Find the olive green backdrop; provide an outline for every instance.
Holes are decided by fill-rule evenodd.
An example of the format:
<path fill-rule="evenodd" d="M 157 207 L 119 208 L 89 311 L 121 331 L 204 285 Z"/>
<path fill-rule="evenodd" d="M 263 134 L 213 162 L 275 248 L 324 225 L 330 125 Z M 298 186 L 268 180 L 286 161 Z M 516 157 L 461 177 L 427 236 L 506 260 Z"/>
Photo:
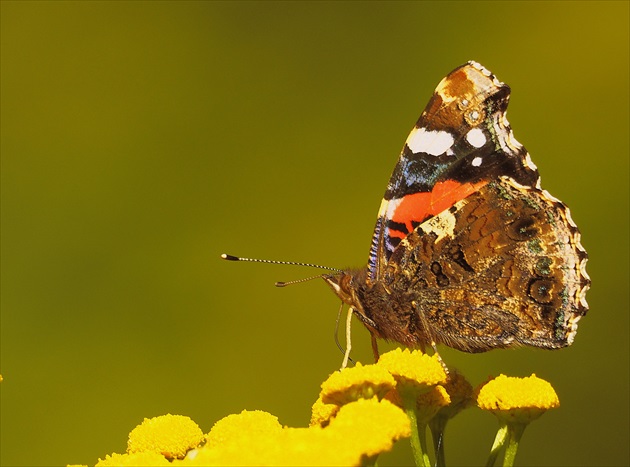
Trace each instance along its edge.
<path fill-rule="evenodd" d="M 207 432 L 220 417 L 246 409 L 262 409 L 277 415 L 283 425 L 306 426 L 321 381 L 342 363 L 332 335 L 339 302 L 320 280 L 279 290 L 272 283 L 305 277 L 315 272 L 304 268 L 228 263 L 218 259 L 222 252 L 266 258 L 310 261 L 333 266 L 364 265 L 380 199 L 403 142 L 441 77 L 470 58 L 480 62 L 513 88 L 509 115 L 516 137 L 528 148 L 542 175 L 543 187 L 568 204 L 583 234 L 593 286 L 587 297 L 592 311 L 582 320 L 574 346 L 558 351 L 527 349 L 470 355 L 444 348 L 441 355 L 475 384 L 500 373 L 523 377 L 533 372 L 553 383 L 562 406 L 529 426 L 516 460 L 522 465 L 628 465 L 628 451 L 628 159 L 628 2 L 278 2 L 1 2 L 2 301 L 1 328 L 1 461 L 3 465 L 92 464 L 110 452 L 124 452 L 128 432 L 145 418 L 170 413 L 190 416 Z M 491 416 L 471 409 L 454 420 L 447 430 L 447 461 L 455 466 L 484 463 L 498 425 Z M 368 333 L 357 322 L 354 331 L 355 359 L 371 361 Z M 408 445 L 402 444 L 381 459 L 382 466 L 410 462 Z"/>

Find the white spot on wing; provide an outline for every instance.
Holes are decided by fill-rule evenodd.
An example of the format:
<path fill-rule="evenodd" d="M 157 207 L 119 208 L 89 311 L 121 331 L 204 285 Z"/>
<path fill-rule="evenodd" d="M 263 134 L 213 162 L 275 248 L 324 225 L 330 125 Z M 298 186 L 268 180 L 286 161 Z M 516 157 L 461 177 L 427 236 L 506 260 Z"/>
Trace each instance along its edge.
<path fill-rule="evenodd" d="M 479 167 L 480 166 L 482 162 L 482 158 L 480 157 L 476 157 L 472 160 L 471 165 L 475 167 Z"/>
<path fill-rule="evenodd" d="M 449 150 L 454 143 L 454 138 L 450 133 L 443 131 L 428 131 L 423 128 L 414 128 L 407 139 L 406 143 L 413 153 L 423 152 L 431 155 L 438 156 L 443 154 Z"/>
<path fill-rule="evenodd" d="M 383 217 L 387 219 L 391 219 L 393 217 L 396 210 L 401 202 L 402 199 L 392 199 L 388 201 L 384 199 L 382 200 L 378 215 L 379 218 Z"/>
<path fill-rule="evenodd" d="M 482 130 L 478 128 L 472 128 L 466 135 L 466 139 L 473 147 L 477 148 L 481 148 L 486 142 L 486 138 Z"/>
<path fill-rule="evenodd" d="M 378 215 L 378 217 L 383 217 L 387 211 L 387 207 L 389 203 L 387 200 L 383 199 L 379 208 Z"/>
<path fill-rule="evenodd" d="M 476 110 L 472 110 L 474 111 L 470 112 L 469 117 L 472 122 L 476 122 L 478 119 L 480 115 L 478 111 Z"/>

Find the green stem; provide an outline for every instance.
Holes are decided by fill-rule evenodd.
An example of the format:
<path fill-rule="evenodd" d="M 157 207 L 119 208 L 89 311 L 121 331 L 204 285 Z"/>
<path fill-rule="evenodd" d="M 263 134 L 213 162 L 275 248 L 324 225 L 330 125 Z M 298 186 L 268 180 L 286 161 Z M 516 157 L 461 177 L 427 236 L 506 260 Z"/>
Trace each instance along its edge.
<path fill-rule="evenodd" d="M 508 426 L 508 442 L 505 453 L 503 465 L 505 467 L 511 467 L 514 465 L 514 461 L 520 440 L 527 424 L 521 423 L 509 423 Z"/>
<path fill-rule="evenodd" d="M 429 425 L 432 435 L 436 460 L 435 467 L 445 467 L 446 463 L 445 462 L 444 436 L 445 426 L 449 418 L 437 415 L 429 421 Z"/>
<path fill-rule="evenodd" d="M 426 435 L 427 423 L 424 424 L 419 424 L 418 427 L 419 440 L 421 445 L 422 452 L 424 464 L 423 463 L 424 467 L 431 467 L 430 460 L 428 456 L 428 452 L 426 440 Z"/>
<path fill-rule="evenodd" d="M 499 453 L 503 447 L 508 436 L 508 429 L 507 424 L 502 424 L 497 432 L 490 454 L 486 463 L 486 467 L 490 467 L 494 466 L 494 465 Z"/>
<path fill-rule="evenodd" d="M 410 441 L 414 458 L 415 465 L 418 467 L 431 467 L 430 461 L 426 452 L 426 424 L 419 430 L 416 413 L 416 399 L 415 395 L 402 395 L 403 403 L 405 411 L 409 418 L 411 427 L 411 436 Z"/>

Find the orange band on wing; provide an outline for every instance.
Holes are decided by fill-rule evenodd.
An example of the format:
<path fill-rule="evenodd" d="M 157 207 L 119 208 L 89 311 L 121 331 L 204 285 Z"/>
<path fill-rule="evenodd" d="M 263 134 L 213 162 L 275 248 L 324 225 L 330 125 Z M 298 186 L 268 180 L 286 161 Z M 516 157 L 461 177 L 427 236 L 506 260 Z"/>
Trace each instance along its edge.
<path fill-rule="evenodd" d="M 431 192 L 422 192 L 404 196 L 397 207 L 391 220 L 398 223 L 405 224 L 409 232 L 413 232 L 413 228 L 412 222 L 420 223 L 429 217 L 433 216 L 449 208 L 461 200 L 475 192 L 488 183 L 488 181 L 482 181 L 475 183 L 462 183 L 452 180 L 436 183 Z M 392 231 L 390 231 L 390 236 L 394 236 Z"/>

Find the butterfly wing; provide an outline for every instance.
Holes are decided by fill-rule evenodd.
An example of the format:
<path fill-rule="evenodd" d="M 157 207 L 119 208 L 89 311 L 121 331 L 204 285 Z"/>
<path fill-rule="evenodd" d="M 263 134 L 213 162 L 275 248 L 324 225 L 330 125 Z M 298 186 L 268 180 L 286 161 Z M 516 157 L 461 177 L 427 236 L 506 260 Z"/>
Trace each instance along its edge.
<path fill-rule="evenodd" d="M 398 302 L 409 303 L 407 341 L 419 343 L 438 342 L 463 351 L 478 352 L 496 348 L 526 345 L 552 349 L 571 345 L 577 329 L 577 322 L 589 309 L 584 296 L 591 282 L 585 270 L 587 255 L 580 243 L 580 234 L 566 206 L 543 190 L 521 185 L 512 178 L 503 176 L 491 182 L 445 211 L 427 220 L 401 241 L 391 257 L 382 281 L 386 288 L 404 295 L 396 298 Z"/>
<path fill-rule="evenodd" d="M 495 180 L 502 175 L 508 175 L 522 185 L 535 186 L 539 180 L 538 172 L 524 147 L 514 139 L 506 115 L 510 88 L 476 62 L 468 62 L 447 75 L 440 83 L 407 139 L 389 182 L 379 211 L 371 245 L 368 263 L 368 283 L 374 283 L 380 280 L 391 256 L 397 247 L 417 226 L 479 190 L 491 180 Z"/>

